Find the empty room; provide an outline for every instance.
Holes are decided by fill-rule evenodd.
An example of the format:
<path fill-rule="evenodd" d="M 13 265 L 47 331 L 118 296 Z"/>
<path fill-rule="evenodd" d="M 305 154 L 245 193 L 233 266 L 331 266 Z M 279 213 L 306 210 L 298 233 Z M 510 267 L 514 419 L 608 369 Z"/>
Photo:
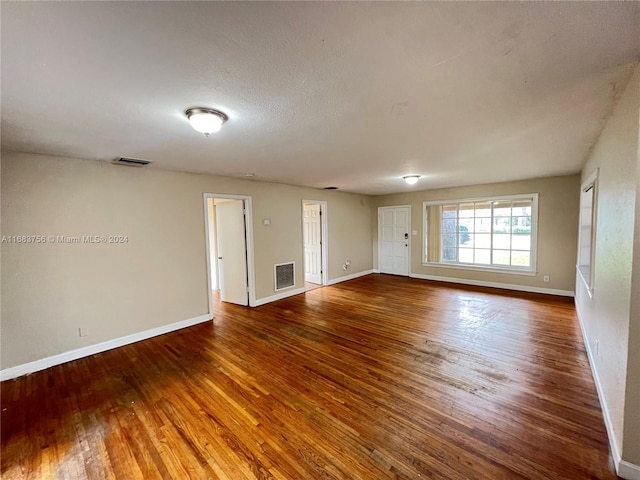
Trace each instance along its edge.
<path fill-rule="evenodd" d="M 0 478 L 5 479 L 536 479 L 640 479 L 640 2 L 23 2 L 0 3 L 1 131 L 0 180 Z"/>

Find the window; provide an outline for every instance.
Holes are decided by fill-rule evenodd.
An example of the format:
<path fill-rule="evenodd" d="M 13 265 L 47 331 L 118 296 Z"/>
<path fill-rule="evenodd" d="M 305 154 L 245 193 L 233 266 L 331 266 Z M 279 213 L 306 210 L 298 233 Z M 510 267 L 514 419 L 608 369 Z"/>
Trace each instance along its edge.
<path fill-rule="evenodd" d="M 581 191 L 580 206 L 580 220 L 579 241 L 577 270 L 588 291 L 590 297 L 593 293 L 593 281 L 594 275 L 593 271 L 595 248 L 595 230 L 596 220 L 597 182 L 598 170 L 582 185 Z"/>
<path fill-rule="evenodd" d="M 430 264 L 466 268 L 500 270 L 527 273 L 535 272 L 535 253 L 537 230 L 537 193 L 518 196 L 509 196 L 433 202 L 424 202 L 424 264 Z"/>

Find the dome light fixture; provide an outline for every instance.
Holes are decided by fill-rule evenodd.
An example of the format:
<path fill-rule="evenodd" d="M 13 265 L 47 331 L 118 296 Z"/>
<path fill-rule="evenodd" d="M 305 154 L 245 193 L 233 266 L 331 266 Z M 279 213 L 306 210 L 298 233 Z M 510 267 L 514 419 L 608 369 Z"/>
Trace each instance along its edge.
<path fill-rule="evenodd" d="M 222 125 L 228 120 L 228 116 L 222 112 L 213 109 L 200 107 L 186 109 L 185 113 L 192 127 L 197 131 L 207 136 L 220 130 Z"/>
<path fill-rule="evenodd" d="M 412 185 L 416 184 L 418 181 L 420 177 L 420 175 L 408 175 L 402 177 L 407 184 Z"/>

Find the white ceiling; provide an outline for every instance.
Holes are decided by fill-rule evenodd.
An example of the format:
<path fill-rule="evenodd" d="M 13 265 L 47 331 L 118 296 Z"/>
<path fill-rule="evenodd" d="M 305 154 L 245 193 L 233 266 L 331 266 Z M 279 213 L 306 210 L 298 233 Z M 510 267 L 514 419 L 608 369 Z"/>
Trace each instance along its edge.
<path fill-rule="evenodd" d="M 640 59 L 640 2 L 427 3 L 145 2 L 1 2 L 2 148 L 107 161 L 121 155 L 150 160 L 157 167 L 234 176 L 252 172 L 255 178 L 315 187 L 338 186 L 341 190 L 374 194 L 511 180 L 579 172 L 611 111 L 615 95 L 631 76 L 634 62 Z M 195 106 L 220 108 L 231 118 L 219 133 L 207 138 L 190 128 L 183 110 Z M 400 176 L 417 173 L 424 177 L 413 188 L 405 185 Z"/>

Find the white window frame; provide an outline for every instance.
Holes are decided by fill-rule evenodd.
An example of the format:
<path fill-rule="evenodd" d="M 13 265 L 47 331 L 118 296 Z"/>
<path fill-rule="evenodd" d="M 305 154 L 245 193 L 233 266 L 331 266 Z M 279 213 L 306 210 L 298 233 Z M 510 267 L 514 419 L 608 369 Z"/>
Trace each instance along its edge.
<path fill-rule="evenodd" d="M 430 201 L 424 201 L 422 208 L 423 235 L 422 248 L 422 265 L 432 267 L 503 273 L 532 276 L 537 275 L 538 204 L 539 200 L 539 193 L 527 193 L 525 194 L 496 196 Z M 531 246 L 530 255 L 531 263 L 530 267 L 499 266 L 491 265 L 483 265 L 463 263 L 454 263 L 430 262 L 426 261 L 427 257 L 427 212 L 426 207 L 465 203 L 480 202 L 496 202 L 506 200 L 524 200 L 522 199 L 531 200 L 532 204 L 531 215 Z"/>
<path fill-rule="evenodd" d="M 596 169 L 581 186 L 580 194 L 579 227 L 578 249 L 576 263 L 576 270 L 585 287 L 590 298 L 592 298 L 594 293 L 596 237 L 598 194 L 598 183 L 599 169 Z M 583 230 L 583 194 L 591 192 L 592 200 L 590 220 L 591 222 L 591 228 L 589 229 L 590 251 L 589 260 L 590 262 L 588 274 L 581 266 L 581 252 L 585 238 Z"/>

